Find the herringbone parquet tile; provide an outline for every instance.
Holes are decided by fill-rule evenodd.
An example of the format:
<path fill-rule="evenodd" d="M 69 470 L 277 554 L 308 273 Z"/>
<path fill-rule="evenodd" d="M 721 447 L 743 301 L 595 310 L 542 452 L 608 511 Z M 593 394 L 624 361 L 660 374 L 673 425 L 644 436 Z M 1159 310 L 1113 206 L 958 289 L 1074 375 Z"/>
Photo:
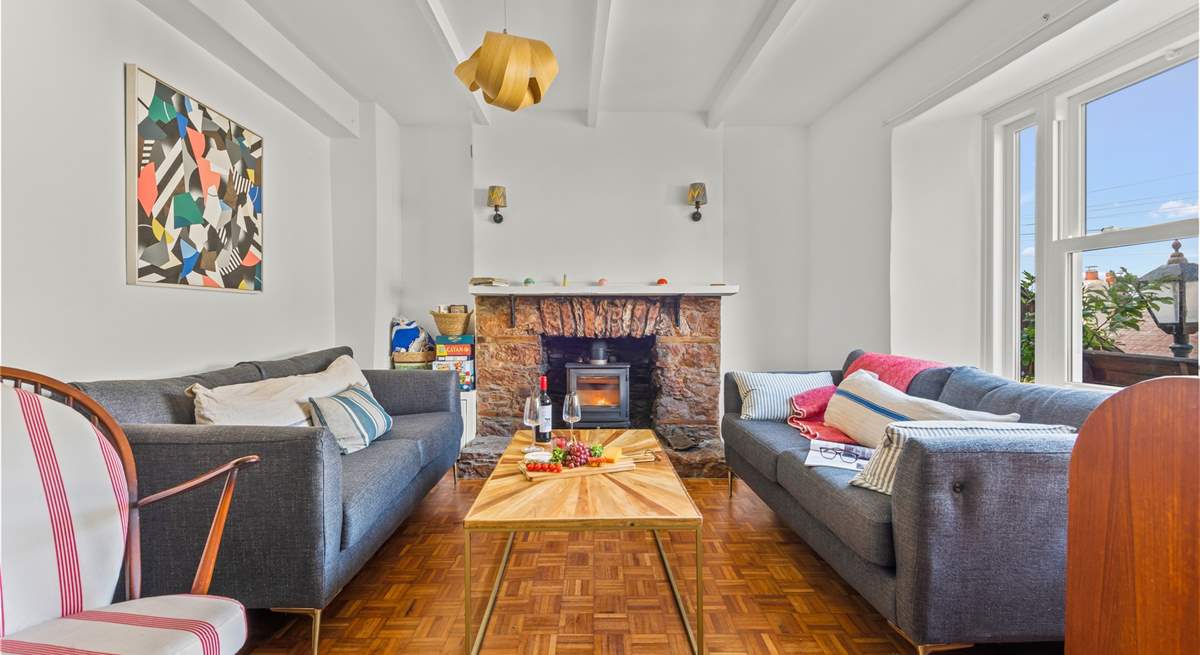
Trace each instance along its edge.
<path fill-rule="evenodd" d="M 914 650 L 742 483 L 730 501 L 724 480 L 688 479 L 685 484 L 704 515 L 706 645 L 708 654 L 818 655 L 909 654 Z M 690 649 L 651 536 L 646 532 L 519 533 L 482 652 L 492 654 L 685 654 Z M 463 531 L 460 524 L 483 481 L 461 481 L 456 488 L 448 475 L 425 499 L 410 518 L 327 609 L 323 620 L 321 653 L 463 653 L 462 594 Z M 480 620 L 505 543 L 502 535 L 476 535 L 472 553 L 475 626 Z M 695 577 L 693 533 L 683 532 L 664 538 L 687 605 L 691 608 Z M 279 634 L 256 641 L 251 652 L 262 655 L 309 653 L 308 620 L 303 618 Z M 1061 652 L 1057 645 L 974 648 L 962 654 Z M 255 612 L 251 617 L 252 634 L 267 636 L 281 621 L 279 615 Z"/>

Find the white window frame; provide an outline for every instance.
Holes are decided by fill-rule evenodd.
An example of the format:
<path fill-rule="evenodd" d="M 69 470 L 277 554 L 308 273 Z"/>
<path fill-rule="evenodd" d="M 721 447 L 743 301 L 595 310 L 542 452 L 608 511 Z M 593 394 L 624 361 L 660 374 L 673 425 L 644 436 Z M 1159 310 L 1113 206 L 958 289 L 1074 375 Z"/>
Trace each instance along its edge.
<path fill-rule="evenodd" d="M 1195 14 L 1189 13 L 1118 47 L 984 114 L 984 174 L 982 346 L 984 365 L 995 373 L 1016 379 L 1019 374 L 1020 317 L 1019 312 L 1019 192 L 1016 181 L 1015 139 L 1022 128 L 1037 125 L 1035 266 L 1037 278 L 1035 380 L 1045 384 L 1082 385 L 1082 326 L 1079 320 L 1082 282 L 1080 260 L 1084 251 L 1196 236 L 1200 231 L 1199 219 L 1187 219 L 1090 235 L 1086 234 L 1084 162 L 1084 109 L 1086 104 L 1198 57 Z"/>

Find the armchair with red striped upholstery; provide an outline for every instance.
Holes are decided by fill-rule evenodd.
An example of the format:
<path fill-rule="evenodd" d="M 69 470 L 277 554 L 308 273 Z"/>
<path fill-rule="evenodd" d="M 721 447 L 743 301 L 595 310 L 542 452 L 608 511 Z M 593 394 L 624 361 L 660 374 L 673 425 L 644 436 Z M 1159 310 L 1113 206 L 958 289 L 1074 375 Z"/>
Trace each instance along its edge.
<path fill-rule="evenodd" d="M 0 393 L 0 653 L 17 655 L 120 654 L 234 655 L 244 644 L 248 633 L 244 609 L 237 600 L 207 595 L 239 469 L 260 460 L 257 455 L 244 456 L 194 479 L 144 497 L 139 497 L 133 456 L 123 431 L 101 406 L 77 389 L 41 374 L 2 367 Z M 224 485 L 190 594 L 140 598 L 140 550 L 138 512 L 141 508 L 200 486 L 223 477 Z M 125 602 L 112 603 L 124 562 Z"/>

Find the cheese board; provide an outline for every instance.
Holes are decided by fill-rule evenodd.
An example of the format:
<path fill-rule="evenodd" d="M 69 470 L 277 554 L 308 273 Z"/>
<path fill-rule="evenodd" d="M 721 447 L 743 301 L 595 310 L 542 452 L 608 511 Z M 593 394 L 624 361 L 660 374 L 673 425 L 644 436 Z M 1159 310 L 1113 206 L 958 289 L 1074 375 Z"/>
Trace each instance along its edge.
<path fill-rule="evenodd" d="M 564 469 L 560 472 L 530 472 L 524 462 L 519 465 L 519 469 L 527 480 L 534 482 L 546 480 L 574 478 L 633 470 L 637 466 L 633 459 L 623 459 L 610 464 L 603 464 L 599 466 L 582 466 L 568 469 Z"/>

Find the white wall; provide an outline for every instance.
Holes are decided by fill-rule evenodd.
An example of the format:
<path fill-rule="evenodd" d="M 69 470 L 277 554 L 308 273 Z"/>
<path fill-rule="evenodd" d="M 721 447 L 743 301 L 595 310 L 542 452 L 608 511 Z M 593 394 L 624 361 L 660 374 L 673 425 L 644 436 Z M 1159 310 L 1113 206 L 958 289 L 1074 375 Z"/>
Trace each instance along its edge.
<path fill-rule="evenodd" d="M 892 191 L 890 281 L 891 352 L 957 364 L 980 365 L 982 361 L 980 334 L 981 301 L 981 234 L 982 118 L 976 114 L 936 121 L 913 122 L 895 129 L 892 139 Z"/>
<path fill-rule="evenodd" d="M 337 218 L 333 228 L 331 243 L 334 266 L 333 316 L 337 344 L 350 346 L 359 362 L 372 362 L 375 355 L 375 311 L 377 300 L 377 249 L 373 239 L 377 233 L 376 126 L 377 115 L 373 103 L 362 102 L 359 109 L 359 134 L 357 138 L 331 138 L 331 177 L 329 183 L 332 190 L 333 206 L 337 208 Z"/>
<path fill-rule="evenodd" d="M 2 285 L 4 316 L 0 356 L 6 365 L 26 367 L 65 379 L 169 375 L 232 364 L 242 360 L 283 356 L 333 344 L 329 139 L 134 1 L 76 2 L 65 0 L 5 0 L 2 5 L 2 91 L 4 98 L 2 172 Z M 264 291 L 257 295 L 125 285 L 124 62 L 134 62 L 210 104 L 264 136 L 266 169 Z"/>
<path fill-rule="evenodd" d="M 467 283 L 473 272 L 473 184 L 471 156 L 471 128 L 465 124 L 461 126 L 402 126 L 399 133 L 402 168 L 402 252 L 398 303 L 400 314 L 420 322 L 432 335 L 437 333 L 428 311 L 437 304 L 472 304 L 473 299 L 467 292 Z"/>
<path fill-rule="evenodd" d="M 838 366 L 852 348 L 887 351 L 891 342 L 891 284 L 889 280 L 891 248 L 891 126 L 884 123 L 976 69 L 998 67 L 1038 45 L 1049 33 L 1036 33 L 1044 13 L 1056 18 L 1067 8 L 1076 4 L 1076 0 L 976 0 L 809 125 L 808 176 L 810 225 L 806 277 L 811 287 L 808 305 L 808 352 L 812 366 Z M 1071 20 L 1100 8 L 1111 0 L 1095 0 L 1077 10 Z"/>
<path fill-rule="evenodd" d="M 565 272 L 571 280 L 587 282 L 604 277 L 615 283 L 651 283 L 664 276 L 674 283 L 710 283 L 724 281 L 722 247 L 723 224 L 722 131 L 707 129 L 696 113 L 607 113 L 597 128 L 586 127 L 577 113 L 549 112 L 496 117 L 492 126 L 474 126 L 474 270 L 477 275 L 493 275 L 519 280 L 530 276 L 541 282 L 558 281 Z M 506 185 L 509 203 L 503 224 L 492 223 L 485 196 L 488 185 Z M 686 200 L 688 183 L 705 182 L 710 203 L 702 208 L 703 220 L 693 223 Z"/>
<path fill-rule="evenodd" d="M 390 319 L 396 315 L 401 293 L 401 236 L 402 210 L 400 128 L 387 112 L 374 103 L 363 101 L 360 105 L 358 137 L 331 139 L 333 204 L 337 209 L 332 240 L 335 288 L 334 306 L 335 332 L 338 343 L 351 346 L 361 365 L 388 368 Z"/>
<path fill-rule="evenodd" d="M 803 127 L 727 127 L 724 131 L 724 276 L 740 285 L 740 293 L 723 299 L 722 362 L 724 370 L 801 370 L 807 366 L 807 324 L 805 312 L 810 285 L 803 275 L 806 234 L 805 216 L 806 136 Z"/>

